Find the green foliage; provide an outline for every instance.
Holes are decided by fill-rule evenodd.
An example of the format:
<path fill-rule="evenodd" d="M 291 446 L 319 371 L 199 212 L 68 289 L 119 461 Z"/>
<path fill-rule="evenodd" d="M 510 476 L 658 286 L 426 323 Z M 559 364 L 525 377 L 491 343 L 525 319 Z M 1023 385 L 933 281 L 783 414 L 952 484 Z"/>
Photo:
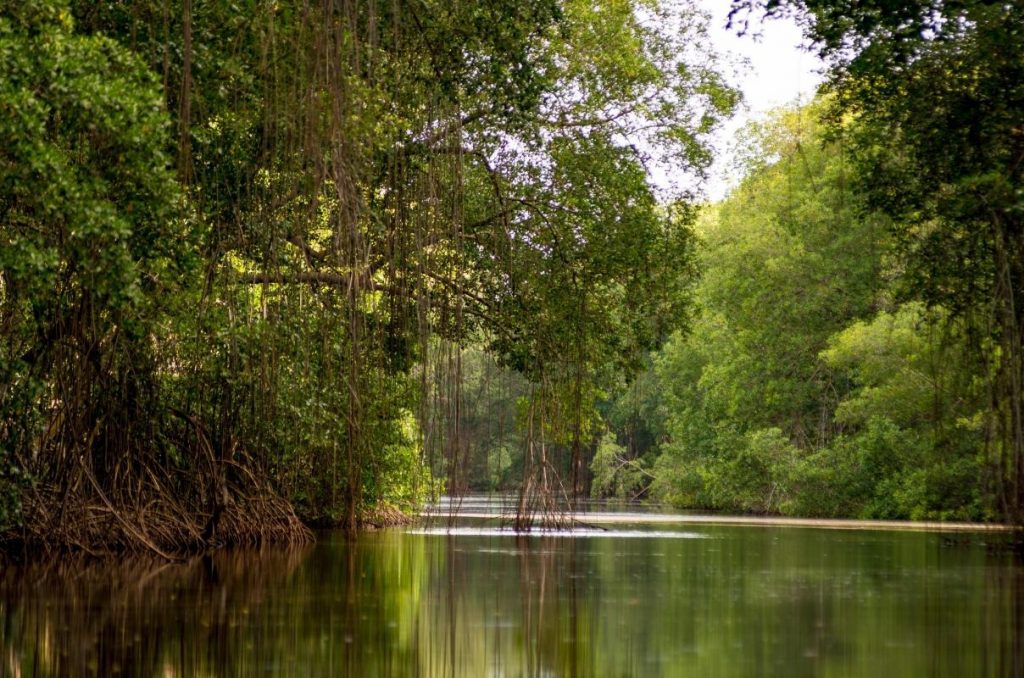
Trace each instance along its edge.
<path fill-rule="evenodd" d="M 66 7 L 50 2 L 32 2 L 0 21 L 3 79 L 1 94 L 6 111 L 0 131 L 3 153 L 2 174 L 4 239 L 0 259 L 5 276 L 5 299 L 31 305 L 34 319 L 58 320 L 87 295 L 109 313 L 120 312 L 117 321 L 136 336 L 145 331 L 142 323 L 157 292 L 166 292 L 188 260 L 189 249 L 178 200 L 180 196 L 165 153 L 168 125 L 156 80 L 135 57 L 108 38 L 75 36 Z M 46 327 L 37 329 L 45 337 Z"/>
<path fill-rule="evenodd" d="M 8 527 L 18 501 L 8 498 L 10 483 L 28 471 L 34 481 L 45 481 L 58 470 L 36 455 L 75 427 L 96 433 L 128 416 L 144 393 L 119 403 L 112 390 L 143 389 L 152 374 L 151 348 L 152 334 L 195 263 L 193 234 L 167 154 L 169 124 L 158 81 L 139 58 L 108 37 L 76 35 L 67 4 L 60 1 L 4 2 L 0 20 L 0 174 L 0 411 L 0 482 L 4 487 L 0 527 Z"/>
<path fill-rule="evenodd" d="M 713 54 L 699 59 L 694 46 L 706 47 L 703 19 L 685 8 L 662 3 L 578 2 L 563 2 L 559 34 L 540 46 L 542 58 L 549 60 L 550 89 L 504 138 L 469 133 L 460 151 L 468 161 L 462 179 L 475 189 L 463 204 L 466 220 L 460 272 L 446 286 L 471 288 L 465 310 L 503 366 L 521 373 L 535 386 L 520 419 L 524 443 L 542 432 L 552 470 L 571 476 L 576 492 L 584 492 L 585 456 L 592 454 L 602 427 L 598 405 L 602 397 L 641 369 L 646 355 L 687 322 L 693 277 L 692 207 L 682 199 L 666 209 L 649 182 L 646 163 L 671 163 L 677 176 L 699 178 L 711 159 L 706 146 L 708 132 L 736 104 L 736 94 L 715 74 Z M 528 431 L 531 412 L 539 423 Z"/>
<path fill-rule="evenodd" d="M 851 2 L 847 0 L 734 0 L 734 16 L 749 16 L 750 11 L 795 12 L 804 22 L 805 32 L 831 64 L 830 90 L 834 93 L 829 117 L 834 135 L 842 136 L 851 156 L 854 183 L 864 199 L 893 218 L 892 229 L 903 272 L 896 289 L 904 299 L 920 299 L 932 307 L 943 308 L 961 327 L 979 372 L 986 374 L 992 394 L 986 416 L 992 463 L 1000 468 L 995 484 L 1007 519 L 1024 523 L 1024 448 L 1021 377 L 1024 372 L 1024 313 L 1015 298 L 1024 281 L 1024 162 L 1024 139 L 1020 127 L 1020 112 L 1024 106 L 1024 8 L 1019 4 L 971 0 L 963 2 Z"/>
<path fill-rule="evenodd" d="M 983 496 L 979 481 L 986 473 L 981 453 L 984 443 L 983 416 L 986 404 L 983 383 L 972 371 L 963 338 L 951 333 L 944 314 L 927 313 L 922 304 L 906 304 L 891 314 L 882 312 L 869 322 L 858 322 L 834 337 L 822 357 L 831 368 L 849 373 L 853 387 L 835 410 L 837 420 L 848 427 L 836 445 L 857 450 L 859 474 L 873 474 L 853 481 L 857 488 L 852 494 L 862 497 L 864 516 L 924 518 L 980 518 Z"/>
<path fill-rule="evenodd" d="M 521 408 L 530 386 L 521 375 L 499 365 L 494 356 L 489 354 L 480 345 L 471 345 L 461 350 L 457 357 L 461 381 L 458 392 L 460 414 L 459 425 L 463 453 L 452 466 L 450 457 L 436 450 L 431 461 L 438 477 L 448 476 L 448 492 L 464 491 L 489 492 L 508 490 L 516 486 L 522 476 L 523 450 L 525 446 L 523 429 L 518 425 Z"/>
<path fill-rule="evenodd" d="M 844 190 L 845 170 L 838 148 L 820 145 L 810 110 L 783 112 L 756 132 L 770 160 L 752 165 L 749 177 L 720 207 L 709 210 L 699 226 L 705 242 L 701 259 L 704 273 L 696 294 L 702 310 L 689 335 L 672 338 L 655 362 L 659 380 L 665 390 L 669 442 L 662 446 L 666 458 L 658 466 L 690 466 L 689 472 L 675 472 L 689 491 L 674 490 L 656 482 L 663 496 L 694 503 L 762 511 L 775 510 L 783 499 L 778 467 L 791 457 L 782 439 L 806 451 L 833 436 L 830 407 L 836 385 L 817 359 L 829 336 L 871 307 L 881 267 L 882 235 L 875 219 L 860 217 L 857 200 Z"/>
<path fill-rule="evenodd" d="M 749 139 L 762 139 L 761 154 L 749 153 L 747 179 L 722 205 L 708 211 L 700 226 L 706 244 L 701 260 L 705 272 L 696 292 L 702 311 L 688 336 L 675 336 L 655 358 L 656 379 L 662 384 L 667 438 L 655 467 L 654 495 L 678 504 L 740 511 L 874 518 L 978 519 L 985 516 L 982 415 L 984 384 L 973 372 L 965 334 L 949 321 L 949 313 L 913 302 L 884 312 L 890 293 L 882 284 L 893 274 L 885 221 L 867 211 L 862 197 L 851 191 L 845 158 L 838 146 L 824 141 L 815 123 L 817 106 L 800 111 L 783 112 L 747 134 Z"/>
<path fill-rule="evenodd" d="M 768 428 L 748 432 L 732 456 L 725 461 L 720 476 L 709 477 L 707 483 L 715 503 L 738 511 L 759 513 L 777 511 L 781 500 L 789 494 L 786 479 L 788 472 L 798 457 L 799 451 L 779 428 Z"/>
<path fill-rule="evenodd" d="M 628 448 L 617 443 L 615 433 L 608 431 L 600 439 L 589 468 L 593 475 L 591 483 L 591 497 L 602 498 L 610 497 L 631 500 L 635 500 L 644 494 L 650 482 L 650 475 L 643 460 L 628 458 Z"/>

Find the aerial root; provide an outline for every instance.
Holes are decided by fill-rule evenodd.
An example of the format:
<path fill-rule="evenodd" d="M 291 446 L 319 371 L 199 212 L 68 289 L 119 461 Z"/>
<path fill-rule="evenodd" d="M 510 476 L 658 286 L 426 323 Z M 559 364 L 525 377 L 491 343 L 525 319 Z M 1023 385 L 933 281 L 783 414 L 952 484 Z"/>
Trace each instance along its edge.
<path fill-rule="evenodd" d="M 209 468 L 170 472 L 134 463 L 135 471 L 112 474 L 108 483 L 102 483 L 86 469 L 77 480 L 37 485 L 27 490 L 22 497 L 22 526 L 14 533 L 4 535 L 8 541 L 16 541 L 27 547 L 76 550 L 95 555 L 148 552 L 167 560 L 176 560 L 211 547 L 226 545 L 258 546 L 266 543 L 301 544 L 312 540 L 312 534 L 296 515 L 290 503 L 275 492 L 268 481 L 245 464 L 241 472 L 227 473 L 228 481 L 219 481 L 210 477 Z M 212 503 L 210 497 L 218 489 L 223 500 Z"/>

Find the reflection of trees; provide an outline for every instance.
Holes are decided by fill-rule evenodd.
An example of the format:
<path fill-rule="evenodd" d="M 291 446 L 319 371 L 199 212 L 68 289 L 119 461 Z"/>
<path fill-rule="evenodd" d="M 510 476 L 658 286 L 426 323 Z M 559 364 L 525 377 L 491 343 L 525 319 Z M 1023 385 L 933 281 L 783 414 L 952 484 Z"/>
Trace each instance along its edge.
<path fill-rule="evenodd" d="M 976 546 L 941 548 L 936 535 L 895 535 L 721 527 L 707 540 L 463 537 L 419 536 L 390 532 L 365 535 L 354 543 L 329 538 L 304 551 L 222 552 L 174 566 L 139 560 L 102 564 L 73 561 L 0 569 L 0 675 L 248 675 L 589 676 L 593 675 L 716 676 L 776 673 L 787 675 L 1024 675 L 1024 569 L 1007 553 L 988 553 Z"/>
<path fill-rule="evenodd" d="M 996 553 L 985 568 L 985 596 L 987 603 L 982 632 L 984 638 L 990 641 L 983 644 L 979 666 L 984 666 L 986 675 L 1015 676 L 1024 676 L 1024 634 L 1020 633 L 1024 626 L 1024 564 L 1019 556 Z M 1016 567 L 1006 566 L 1011 558 Z"/>
<path fill-rule="evenodd" d="M 417 674 L 427 676 L 498 675 L 527 676 L 548 675 L 571 676 L 597 675 L 591 649 L 586 597 L 578 591 L 586 572 L 575 539 L 519 536 L 513 539 L 471 540 L 467 543 L 449 537 L 432 543 L 438 548 L 429 597 L 413 623 L 418 632 Z"/>
<path fill-rule="evenodd" d="M 160 564 L 140 557 L 114 563 L 88 562 L 81 558 L 67 558 L 20 567 L 6 566 L 0 579 L 0 595 L 5 623 L 0 632 L 6 670 L 33 675 L 123 674 L 144 676 L 160 674 L 168 664 L 186 673 L 213 666 L 231 673 L 244 671 L 255 658 L 238 631 L 266 614 L 274 599 L 269 595 L 287 579 L 304 556 L 305 549 L 277 550 L 255 555 L 247 550 L 232 550 L 195 558 L 183 564 Z"/>
<path fill-rule="evenodd" d="M 644 675 L 648 676 L 817 675 L 1022 675 L 1020 630 L 1024 621 L 1024 571 L 1007 563 L 981 569 L 984 552 L 971 548 L 960 551 L 940 550 L 935 535 L 724 528 L 713 532 L 714 540 L 503 538 L 454 539 L 434 542 L 437 554 L 427 605 L 419 614 L 431 621 L 417 626 L 420 676 L 470 675 Z"/>
<path fill-rule="evenodd" d="M 395 666 L 408 666 L 411 635 L 395 623 L 409 606 L 417 607 L 423 572 L 421 545 L 377 535 L 356 545 L 327 540 L 317 546 L 294 550 L 271 549 L 261 552 L 230 550 L 192 559 L 184 564 L 159 564 L 143 559 L 101 563 L 74 560 L 23 567 L 7 566 L 0 573 L 0 675 L 232 675 L 396 675 Z"/>

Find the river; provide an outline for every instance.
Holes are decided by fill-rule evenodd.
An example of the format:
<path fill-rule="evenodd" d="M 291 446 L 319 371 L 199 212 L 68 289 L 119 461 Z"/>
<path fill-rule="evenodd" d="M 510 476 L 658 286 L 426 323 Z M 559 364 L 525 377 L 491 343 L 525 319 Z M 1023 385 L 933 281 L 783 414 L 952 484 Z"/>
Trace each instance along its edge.
<path fill-rule="evenodd" d="M 322 533 L 316 543 L 301 549 L 225 550 L 175 565 L 136 559 L 92 563 L 70 557 L 3 567 L 0 583 L 0 675 L 295 676 L 1015 676 L 1024 675 L 1024 567 L 995 534 L 761 524 L 679 523 L 647 513 L 614 514 L 592 509 L 572 534 L 516 536 L 501 530 L 494 519 L 437 517 L 425 526 L 366 533 L 351 543 L 337 533 Z M 487 512 L 472 504 L 461 513 Z"/>

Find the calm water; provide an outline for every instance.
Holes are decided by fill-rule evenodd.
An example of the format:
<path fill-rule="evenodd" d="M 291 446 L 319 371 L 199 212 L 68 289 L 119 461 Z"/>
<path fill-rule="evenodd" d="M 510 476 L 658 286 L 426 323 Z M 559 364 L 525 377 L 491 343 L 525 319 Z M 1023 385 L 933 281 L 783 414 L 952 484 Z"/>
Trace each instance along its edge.
<path fill-rule="evenodd" d="M 302 551 L 222 552 L 181 565 L 159 565 L 138 561 L 92 566 L 75 561 L 4 568 L 0 580 L 0 675 L 27 675 L 554 676 L 1024 676 L 1024 569 L 1011 555 L 985 546 L 986 536 L 951 537 L 928 533 L 719 526 L 617 526 L 611 531 L 584 531 L 573 536 L 517 537 L 500 532 L 489 522 L 476 522 L 447 535 L 431 528 L 367 534 L 353 544 L 331 534 Z"/>

